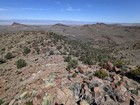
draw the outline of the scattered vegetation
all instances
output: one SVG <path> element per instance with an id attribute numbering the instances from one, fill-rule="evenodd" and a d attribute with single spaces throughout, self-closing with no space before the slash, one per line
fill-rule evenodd
<path id="1" fill-rule="evenodd" d="M 3 103 L 3 101 L 0 97 L 0 105 L 4 104 Z"/>
<path id="2" fill-rule="evenodd" d="M 23 51 L 24 55 L 26 55 L 32 51 L 27 47 L 25 47 L 24 49 L 24 53 Z"/>
<path id="3" fill-rule="evenodd" d="M 86 56 L 82 56 L 79 60 L 83 61 L 84 64 L 92 65 L 96 62 L 95 61 L 92 57 Z"/>
<path id="4" fill-rule="evenodd" d="M 35 50 L 37 54 L 40 54 L 40 50 L 37 46 L 35 49 Z"/>
<path id="5" fill-rule="evenodd" d="M 0 64 L 2 64 L 6 62 L 3 58 L 0 58 Z"/>
<path id="6" fill-rule="evenodd" d="M 78 63 L 78 61 L 74 59 L 72 59 L 68 62 L 67 69 L 67 70 L 74 69 L 77 67 Z"/>
<path id="7" fill-rule="evenodd" d="M 9 52 L 5 55 L 5 59 L 12 59 L 14 57 L 11 52 Z"/>
<path id="8" fill-rule="evenodd" d="M 17 68 L 18 69 L 25 67 L 27 64 L 24 59 L 20 59 L 16 62 Z"/>
<path id="9" fill-rule="evenodd" d="M 122 60 L 117 60 L 114 62 L 114 66 L 119 67 L 117 68 L 121 68 L 124 64 L 125 66 L 126 62 Z"/>
<path id="10" fill-rule="evenodd" d="M 70 62 L 71 58 L 71 56 L 68 56 L 64 58 L 64 62 Z"/>
<path id="11" fill-rule="evenodd" d="M 29 101 L 30 102 L 26 102 L 26 105 L 33 105 L 33 102 Z"/>
<path id="12" fill-rule="evenodd" d="M 54 55 L 54 52 L 51 50 L 49 53 L 49 55 Z"/>
<path id="13" fill-rule="evenodd" d="M 130 74 L 134 77 L 139 77 L 140 79 L 140 68 L 133 70 L 131 70 Z"/>
<path id="14" fill-rule="evenodd" d="M 100 49 L 94 48 L 93 49 L 92 44 L 78 40 L 72 39 L 65 36 L 56 34 L 57 33 L 49 32 L 51 33 L 47 33 L 47 37 L 49 37 L 54 45 L 57 45 L 61 43 L 61 45 L 64 45 L 62 46 L 61 46 L 61 50 L 63 47 L 65 51 L 70 53 L 68 54 L 71 56 L 77 57 L 80 60 L 85 64 L 92 65 L 96 63 L 97 62 L 99 62 L 104 60 L 113 59 L 110 56 L 109 52 L 111 51 L 108 49 Z M 60 49 L 59 47 L 58 50 L 60 50 Z"/>
<path id="15" fill-rule="evenodd" d="M 73 73 L 72 76 L 74 78 L 78 75 L 75 73 Z"/>
<path id="16" fill-rule="evenodd" d="M 3 48 L 2 47 L 1 51 L 5 51 L 7 49 Z"/>
<path id="17" fill-rule="evenodd" d="M 99 70 L 95 72 L 95 76 L 99 77 L 99 78 L 103 79 L 108 76 L 107 72 L 104 70 Z"/>

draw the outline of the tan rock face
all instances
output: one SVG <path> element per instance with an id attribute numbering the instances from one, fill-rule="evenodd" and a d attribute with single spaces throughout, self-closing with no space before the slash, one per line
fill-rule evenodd
<path id="1" fill-rule="evenodd" d="M 62 89 L 58 88 L 56 90 L 56 95 L 55 102 L 59 104 L 70 105 L 76 105 L 76 104 L 75 100 L 73 96 L 73 92 L 67 88 L 60 88 Z"/>
<path id="2" fill-rule="evenodd" d="M 114 75 L 113 77 L 114 81 L 113 81 L 115 84 L 119 82 L 120 80 L 121 82 L 121 77 L 118 75 Z"/>
<path id="3" fill-rule="evenodd" d="M 13 105 L 16 100 L 14 98 L 9 104 L 9 105 Z"/>
<path id="4" fill-rule="evenodd" d="M 79 66 L 77 68 L 82 75 L 84 72 L 83 68 Z"/>
<path id="5" fill-rule="evenodd" d="M 102 89 L 99 87 L 94 87 L 93 92 L 93 94 L 95 98 L 96 99 L 100 97 L 102 97 L 103 93 Z"/>
<path id="6" fill-rule="evenodd" d="M 84 100 L 83 99 L 80 103 L 80 105 L 90 105 Z"/>
<path id="7" fill-rule="evenodd" d="M 109 70 L 113 70 L 114 65 L 110 62 L 108 62 L 104 64 L 103 67 L 104 68 L 106 68 L 104 69 L 111 71 Z"/>
<path id="8" fill-rule="evenodd" d="M 114 71 L 116 72 L 120 72 L 122 70 L 118 69 L 120 68 L 114 67 Z"/>

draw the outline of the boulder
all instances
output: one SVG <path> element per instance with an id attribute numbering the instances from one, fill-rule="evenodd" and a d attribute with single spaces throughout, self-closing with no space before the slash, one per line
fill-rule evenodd
<path id="1" fill-rule="evenodd" d="M 79 71 L 79 73 L 84 74 L 84 71 L 82 67 L 78 66 L 77 68 Z"/>
<path id="2" fill-rule="evenodd" d="M 59 89 L 61 88 L 57 88 L 56 91 L 56 100 L 55 98 L 56 103 L 66 105 L 76 105 L 76 102 L 73 96 L 74 96 L 72 91 L 67 88 L 63 87 L 64 88 Z"/>
<path id="3" fill-rule="evenodd" d="M 118 103 L 116 102 L 107 95 L 105 97 L 104 105 L 118 105 Z"/>
<path id="4" fill-rule="evenodd" d="M 43 98 L 42 105 L 52 105 L 53 103 L 53 97 L 49 94 L 45 94 L 45 96 Z"/>
<path id="5" fill-rule="evenodd" d="M 87 102 L 90 104 L 94 103 L 94 96 L 93 98 L 90 90 L 86 84 L 83 88 L 84 92 L 83 97 L 84 95 L 84 98 L 86 101 Z"/>
<path id="6" fill-rule="evenodd" d="M 116 98 L 118 102 L 125 102 L 126 99 L 125 96 L 119 93 L 118 92 Z"/>
<path id="7" fill-rule="evenodd" d="M 117 73 L 121 72 L 120 68 L 115 67 L 113 68 L 116 73 Z"/>
<path id="8" fill-rule="evenodd" d="M 93 77 L 89 84 L 88 85 L 90 89 L 93 87 L 102 87 L 104 85 L 103 80 L 96 77 Z"/>
<path id="9" fill-rule="evenodd" d="M 110 62 L 108 62 L 104 64 L 103 67 L 104 68 L 107 70 L 109 70 L 109 71 L 113 70 L 114 65 Z"/>
<path id="10" fill-rule="evenodd" d="M 20 96 L 21 99 L 25 98 L 26 96 L 27 98 L 28 92 L 29 91 L 24 91 L 26 92 L 23 92 Z"/>
<path id="11" fill-rule="evenodd" d="M 10 105 L 14 105 L 14 104 L 16 100 L 17 99 L 13 99 L 9 104 Z"/>
<path id="12" fill-rule="evenodd" d="M 76 82 L 72 85 L 72 89 L 75 96 L 77 96 L 75 95 L 79 96 L 81 88 L 81 84 Z"/>
<path id="13" fill-rule="evenodd" d="M 100 103 L 103 97 L 104 97 L 103 94 L 104 96 L 103 91 L 101 87 L 94 87 L 91 93 L 92 93 L 92 97 L 93 96 L 96 103 Z"/>
<path id="14" fill-rule="evenodd" d="M 113 77 L 114 81 L 113 81 L 115 84 L 119 82 L 120 80 L 121 82 L 121 77 L 118 75 L 114 75 Z"/>
<path id="15" fill-rule="evenodd" d="M 83 99 L 80 103 L 80 105 L 90 105 L 84 100 Z"/>
<path id="16" fill-rule="evenodd" d="M 46 89 L 47 88 L 48 88 L 52 87 L 56 85 L 55 80 L 54 78 L 56 77 L 52 75 L 51 74 L 48 78 L 44 79 Z"/>

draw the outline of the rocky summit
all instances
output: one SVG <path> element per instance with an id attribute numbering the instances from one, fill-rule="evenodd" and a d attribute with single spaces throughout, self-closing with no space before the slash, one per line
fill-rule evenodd
<path id="1" fill-rule="evenodd" d="M 140 30 L 140 28 L 131 26 L 131 27 L 115 25 L 100 24 L 79 26 L 69 26 L 61 24 L 57 24 L 52 26 L 29 26 L 17 23 L 14 23 L 10 26 L 1 26 L 5 31 L 0 32 L 0 105 L 140 105 L 140 71 L 139 62 L 135 64 L 140 59 L 139 53 L 138 40 L 140 40 L 137 34 Z M 134 42 L 135 38 L 127 37 L 133 33 L 137 36 L 137 40 Z M 124 36 L 118 36 L 119 32 L 117 31 L 121 31 L 121 35 L 123 34 Z M 122 43 L 117 43 L 123 39 Z M 107 35 L 103 36 L 105 31 Z M 89 34 L 84 36 L 83 37 L 84 33 Z M 113 34 L 110 36 L 111 32 Z M 128 36 L 125 36 L 127 34 L 128 32 Z M 134 52 L 134 55 L 131 53 Z"/>

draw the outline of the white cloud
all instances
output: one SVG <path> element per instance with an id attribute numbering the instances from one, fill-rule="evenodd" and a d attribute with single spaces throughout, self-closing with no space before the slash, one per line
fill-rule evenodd
<path id="1" fill-rule="evenodd" d="M 85 5 L 90 8 L 93 6 L 89 4 Z"/>
<path id="2" fill-rule="evenodd" d="M 8 11 L 8 9 L 6 8 L 0 8 L 0 11 Z"/>
<path id="3" fill-rule="evenodd" d="M 60 6 L 61 6 L 61 2 L 55 1 L 56 4 Z"/>
<path id="4" fill-rule="evenodd" d="M 16 8 L 6 7 L 4 8 L 0 8 L 0 11 L 13 11 L 20 10 L 24 10 L 37 11 L 45 11 L 49 9 L 39 8 Z"/>
<path id="5" fill-rule="evenodd" d="M 39 8 L 19 8 L 19 10 L 26 10 L 39 11 L 45 11 L 49 9 Z"/>
<path id="6" fill-rule="evenodd" d="M 70 6 L 64 10 L 69 11 L 74 11 L 77 12 L 82 10 L 80 9 L 76 9 Z"/>

